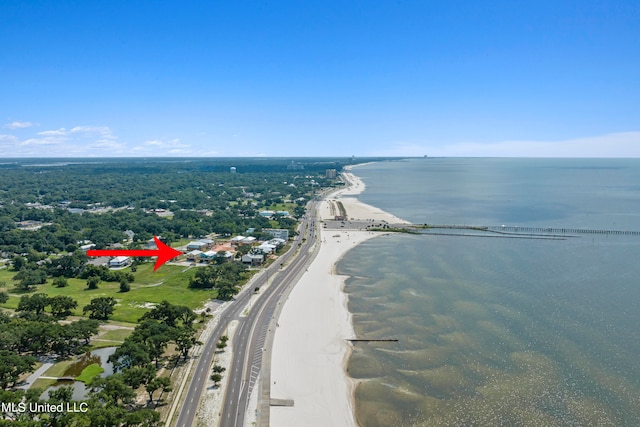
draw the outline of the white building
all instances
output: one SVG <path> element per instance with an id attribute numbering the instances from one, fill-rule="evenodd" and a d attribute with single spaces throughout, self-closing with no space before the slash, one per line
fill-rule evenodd
<path id="1" fill-rule="evenodd" d="M 241 243 L 246 237 L 241 235 L 240 235 L 233 237 L 230 242 L 233 245 L 237 245 Z"/>
<path id="2" fill-rule="evenodd" d="M 283 240 L 287 241 L 289 238 L 289 230 L 285 229 L 263 229 L 263 232 L 270 234 L 275 238 L 283 239 Z"/>
<path id="3" fill-rule="evenodd" d="M 240 241 L 240 244 L 245 245 L 251 245 L 255 243 L 257 239 L 253 236 L 248 236 L 250 237 L 246 237 Z"/>
<path id="4" fill-rule="evenodd" d="M 258 265 L 262 264 L 264 260 L 264 256 L 261 254 L 247 254 L 242 257 L 242 261 L 244 264 L 257 265 Z"/>
<path id="5" fill-rule="evenodd" d="M 207 246 L 208 245 L 204 242 L 198 241 L 191 241 L 187 246 L 187 250 L 191 250 L 189 251 L 196 250 L 201 250 Z"/>
<path id="6" fill-rule="evenodd" d="M 277 246 L 266 243 L 264 243 L 262 244 L 255 249 L 257 249 L 264 253 L 269 254 L 273 253 L 276 249 L 276 247 Z"/>
<path id="7" fill-rule="evenodd" d="M 203 252 L 200 256 L 202 260 L 213 260 L 215 257 L 217 253 L 217 252 L 210 250 L 209 251 Z"/>
<path id="8" fill-rule="evenodd" d="M 189 260 L 194 260 L 192 261 L 199 260 L 200 256 L 203 252 L 199 250 L 195 250 L 191 251 L 186 254 L 186 258 Z"/>
<path id="9" fill-rule="evenodd" d="M 115 268 L 128 266 L 131 262 L 131 258 L 126 256 L 117 256 L 119 257 L 112 258 L 109 262 L 109 267 L 111 268 Z"/>

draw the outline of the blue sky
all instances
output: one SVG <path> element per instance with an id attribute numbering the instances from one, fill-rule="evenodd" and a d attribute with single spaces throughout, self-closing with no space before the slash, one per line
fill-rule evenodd
<path id="1" fill-rule="evenodd" d="M 266 1 L 35 1 L 0 1 L 0 157 L 177 156 L 376 156 L 380 155 L 485 156 L 640 157 L 640 4 L 637 0 L 439 1 L 420 0 Z"/>

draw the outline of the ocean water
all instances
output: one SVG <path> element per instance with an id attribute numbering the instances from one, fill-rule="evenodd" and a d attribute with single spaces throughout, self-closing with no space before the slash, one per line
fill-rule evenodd
<path id="1" fill-rule="evenodd" d="M 356 415 L 360 426 L 640 426 L 640 262 L 640 236 L 579 234 L 558 239 L 393 234 L 365 242 L 348 253 L 338 265 L 339 272 L 350 276 L 345 285 L 357 337 L 373 339 L 398 339 L 398 343 L 356 343 L 347 368 L 350 375 L 360 381 L 356 391 Z M 640 160 L 607 159 L 418 159 L 408 161 L 371 164 L 353 169 L 368 186 L 361 200 L 416 223 L 531 226 L 544 227 L 640 230 Z"/>

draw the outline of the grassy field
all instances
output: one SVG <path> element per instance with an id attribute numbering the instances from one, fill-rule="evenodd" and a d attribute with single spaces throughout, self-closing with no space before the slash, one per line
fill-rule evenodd
<path id="1" fill-rule="evenodd" d="M 76 378 L 77 381 L 81 381 L 86 384 L 96 376 L 104 372 L 104 368 L 101 367 L 99 363 L 95 363 L 90 365 L 83 369 L 82 373 Z"/>
<path id="2" fill-rule="evenodd" d="M 64 360 L 56 363 L 44 373 L 44 376 L 53 377 L 58 377 L 63 376 L 65 372 L 75 361 L 73 360 Z M 31 389 L 38 388 L 45 389 L 50 386 L 56 383 L 58 381 L 54 379 L 49 379 L 39 378 L 32 384 Z"/>
<path id="3" fill-rule="evenodd" d="M 273 204 L 268 207 L 268 210 L 279 211 L 287 211 L 291 214 L 293 214 L 293 210 L 297 205 L 294 203 L 280 203 L 278 204 Z"/>
<path id="4" fill-rule="evenodd" d="M 88 291 L 85 280 L 77 279 L 68 279 L 69 286 L 62 288 L 53 287 L 50 280 L 45 284 L 33 287 L 34 291 L 27 293 L 43 292 L 50 296 L 63 295 L 69 296 L 78 301 L 78 306 L 73 315 L 82 316 L 82 308 L 90 303 L 91 299 L 98 297 L 114 297 L 118 302 L 111 320 L 134 323 L 147 311 L 152 307 L 148 304 L 159 303 L 166 299 L 173 304 L 187 306 L 193 309 L 200 307 L 208 300 L 216 297 L 218 291 L 212 290 L 196 290 L 188 288 L 189 279 L 195 275 L 195 268 L 171 265 L 165 265 L 153 273 L 153 263 L 146 263 L 137 266 L 137 270 L 134 274 L 135 279 L 129 292 L 121 293 L 117 282 L 100 282 L 98 289 Z M 7 303 L 0 305 L 5 308 L 16 309 L 20 298 L 26 292 L 15 290 L 11 278 L 16 272 L 3 269 L 0 272 L 0 282 L 5 281 L 7 285 L 4 290 L 10 297 Z M 130 272 L 130 267 L 121 271 Z"/>
<path id="5" fill-rule="evenodd" d="M 117 330 L 112 330 L 100 335 L 100 339 L 106 340 L 117 341 L 123 342 L 133 331 L 129 329 L 119 329 Z"/>

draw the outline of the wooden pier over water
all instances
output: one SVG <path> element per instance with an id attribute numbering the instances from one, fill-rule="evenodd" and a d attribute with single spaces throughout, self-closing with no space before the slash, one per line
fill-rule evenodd
<path id="1" fill-rule="evenodd" d="M 455 224 L 412 224 L 400 223 L 394 224 L 383 221 L 363 220 L 325 220 L 322 227 L 326 229 L 347 231 L 357 229 L 362 230 L 408 232 L 412 233 L 439 234 L 447 235 L 450 230 L 452 235 L 463 236 L 491 236 L 491 232 L 496 238 L 500 235 L 507 237 L 555 238 L 554 239 L 573 237 L 577 237 L 584 234 L 595 235 L 629 236 L 640 237 L 640 231 L 630 230 L 595 229 L 564 227 L 543 227 L 496 225 L 491 226 L 481 225 Z M 471 234 L 461 234 L 466 232 Z"/>
<path id="2" fill-rule="evenodd" d="M 512 233 L 516 234 L 520 233 L 551 234 L 588 234 L 611 235 L 617 235 L 640 236 L 640 231 L 622 230 L 592 229 L 570 228 L 546 227 L 508 226 L 504 225 L 498 226 L 483 226 L 461 225 L 436 225 L 426 224 L 423 226 L 414 226 L 414 228 L 427 230 L 432 229 L 444 229 L 467 230 L 482 231 L 502 233 Z"/>

